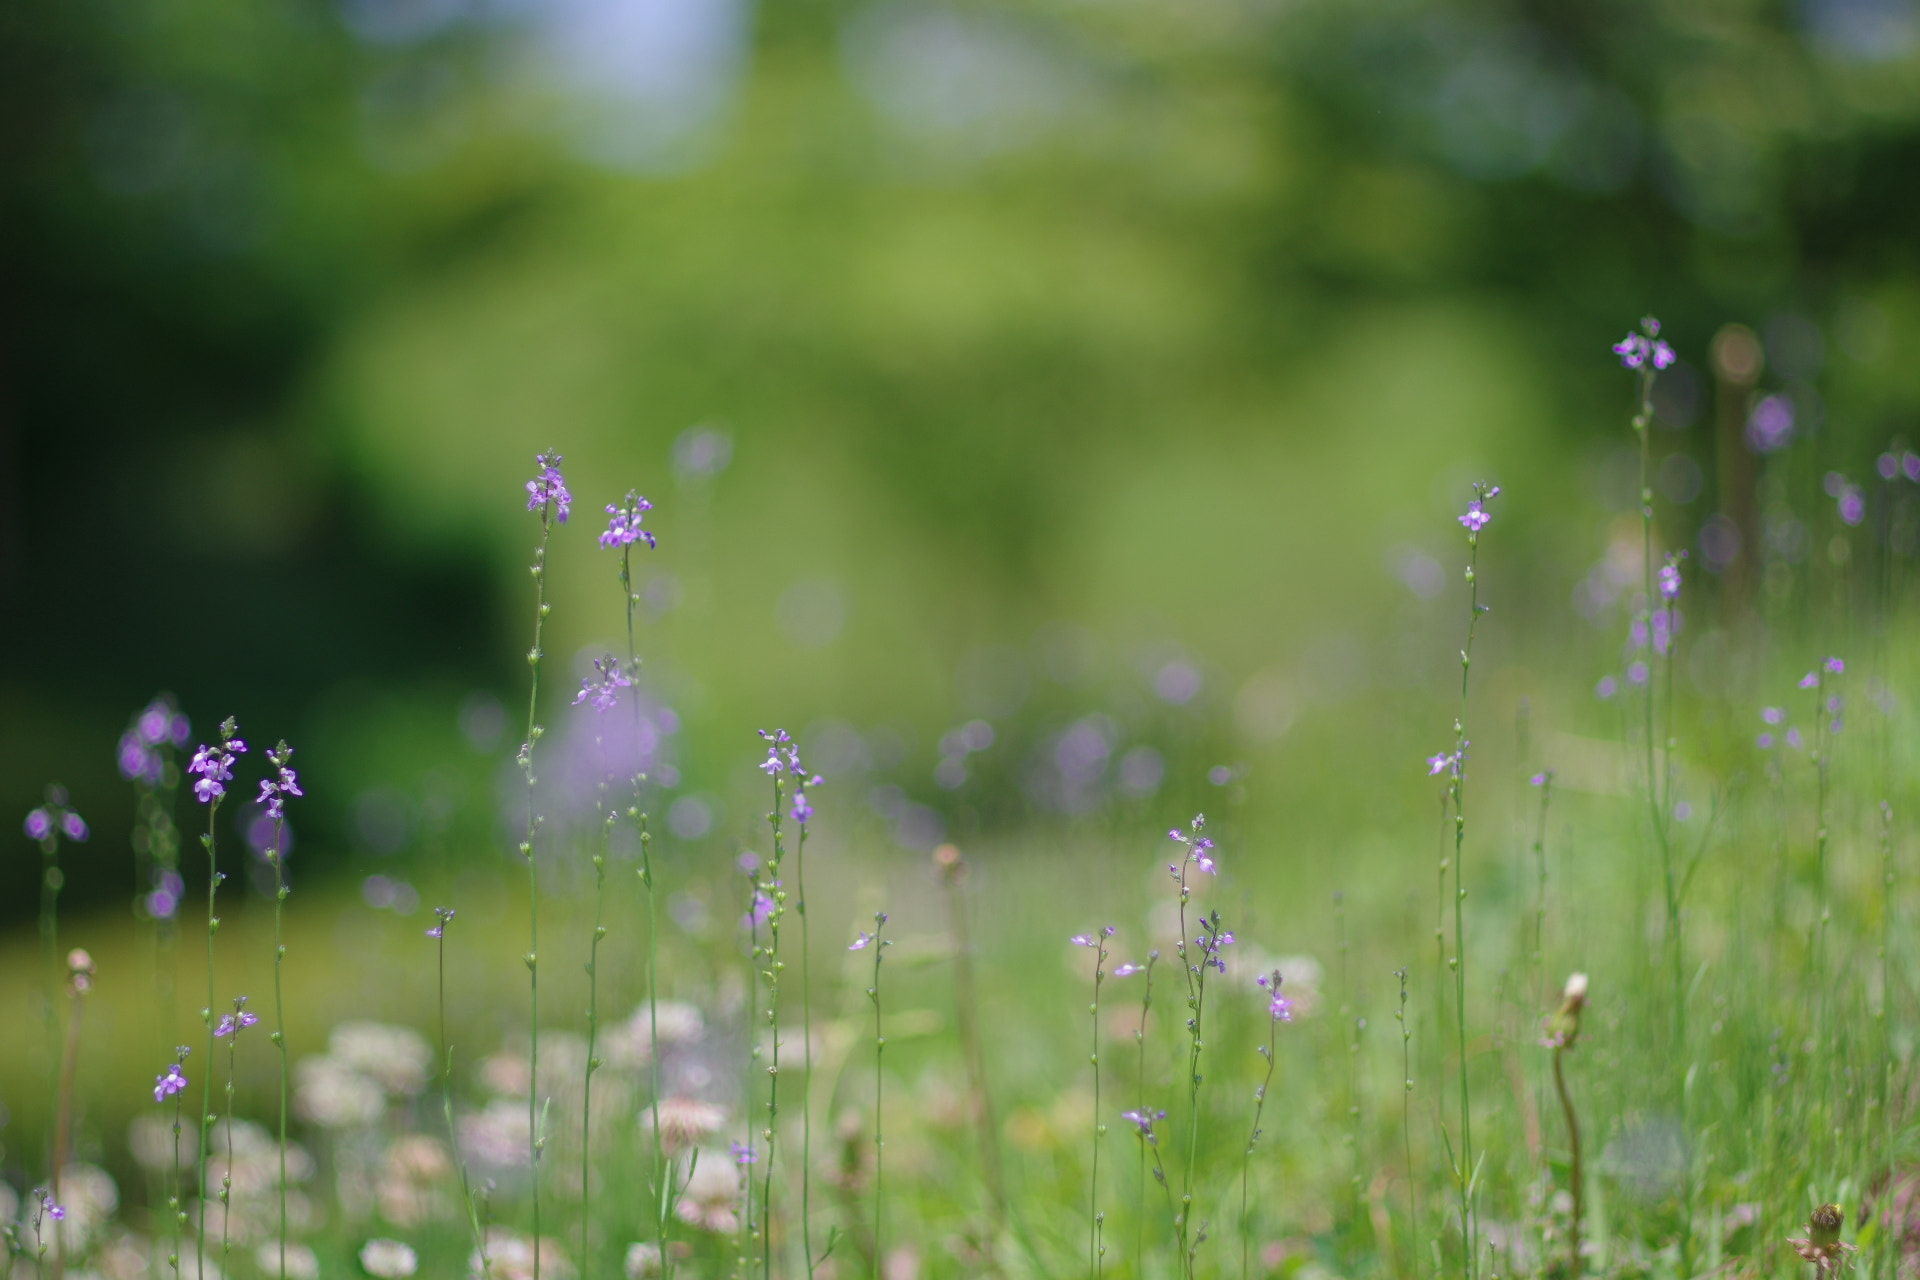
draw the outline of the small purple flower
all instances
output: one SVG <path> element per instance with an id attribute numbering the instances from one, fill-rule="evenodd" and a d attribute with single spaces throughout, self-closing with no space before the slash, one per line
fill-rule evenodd
<path id="1" fill-rule="evenodd" d="M 1280 993 L 1282 978 L 1280 971 L 1276 969 L 1269 974 L 1263 974 L 1257 977 L 1256 983 L 1269 994 L 1269 1013 L 1271 1020 L 1278 1022 L 1292 1022 L 1293 1003 Z"/>
<path id="2" fill-rule="evenodd" d="M 1072 946 L 1091 948 L 1097 946 L 1094 934 L 1088 933 L 1082 933 L 1071 936 L 1068 941 Z"/>
<path id="3" fill-rule="evenodd" d="M 571 495 L 558 468 L 563 459 L 562 455 L 550 451 L 537 454 L 536 461 L 542 470 L 535 478 L 527 482 L 526 489 L 529 496 L 527 510 L 531 512 L 553 510 L 562 525 L 567 522 L 570 511 Z"/>
<path id="4" fill-rule="evenodd" d="M 638 541 L 644 541 L 651 549 L 657 545 L 654 534 L 641 527 L 642 515 L 653 507 L 650 501 L 630 490 L 623 504 L 606 506 L 610 521 L 608 529 L 599 535 L 599 545 L 604 549 L 629 546 Z"/>
<path id="5" fill-rule="evenodd" d="M 1803 749 L 1803 738 L 1797 727 L 1790 727 L 1785 733 L 1785 741 L 1788 746 L 1796 750 Z"/>
<path id="6" fill-rule="evenodd" d="M 1780 708 L 1768 706 L 1761 709 L 1760 714 L 1762 721 L 1769 725 L 1777 725 L 1781 723 L 1784 717 L 1784 712 Z"/>
<path id="7" fill-rule="evenodd" d="M 1809 671 L 1798 683 L 1798 687 L 1803 690 L 1812 690 L 1817 688 L 1820 682 L 1819 674 Z"/>
<path id="8" fill-rule="evenodd" d="M 68 839 L 75 842 L 86 842 L 90 833 L 85 821 L 75 812 L 68 810 L 61 815 L 61 829 Z"/>
<path id="9" fill-rule="evenodd" d="M 1490 522 L 1492 516 L 1484 510 L 1482 499 L 1476 498 L 1470 501 L 1467 512 L 1459 517 L 1459 522 L 1471 532 L 1476 534 Z"/>
<path id="10" fill-rule="evenodd" d="M 1901 470 L 1909 481 L 1920 482 L 1920 454 L 1907 452 L 1902 455 L 1901 462 Z"/>
<path id="11" fill-rule="evenodd" d="M 438 923 L 424 931 L 427 937 L 438 940 L 444 938 L 445 928 L 457 913 L 455 909 L 447 907 L 435 907 L 435 913 Z"/>
<path id="12" fill-rule="evenodd" d="M 1600 700 L 1610 700 L 1618 693 L 1618 680 L 1613 674 L 1602 677 L 1597 683 L 1595 689 L 1595 696 Z"/>
<path id="13" fill-rule="evenodd" d="M 24 830 L 30 839 L 41 841 L 49 838 L 54 829 L 54 821 L 45 808 L 37 808 L 30 811 L 23 823 Z"/>
<path id="14" fill-rule="evenodd" d="M 1145 972 L 1148 966 L 1127 962 L 1116 967 L 1110 976 L 1117 978 L 1122 978 Z"/>
<path id="15" fill-rule="evenodd" d="M 1892 481 L 1898 478 L 1900 474 L 1900 460 L 1896 455 L 1890 452 L 1885 452 L 1876 459 L 1876 471 L 1884 481 Z"/>
<path id="16" fill-rule="evenodd" d="M 1217 874 L 1217 866 L 1210 853 L 1215 847 L 1210 838 L 1204 836 L 1205 814 L 1199 814 L 1193 819 L 1187 832 L 1183 832 L 1176 828 L 1169 831 L 1169 838 L 1187 847 L 1187 855 L 1199 870 L 1208 874 Z M 1176 879 L 1181 879 L 1181 869 L 1170 866 L 1170 870 Z"/>
<path id="17" fill-rule="evenodd" d="M 1669 555 L 1667 562 L 1660 570 L 1658 576 L 1658 589 L 1661 596 L 1668 601 L 1677 600 L 1681 592 L 1682 584 L 1679 562 L 1685 558 L 1686 552 L 1683 551 Z"/>
<path id="18" fill-rule="evenodd" d="M 731 1144 L 731 1154 L 737 1166 L 743 1167 L 754 1164 L 758 1158 L 754 1148 L 747 1144 L 735 1140 Z"/>
<path id="19" fill-rule="evenodd" d="M 582 679 L 582 687 L 571 704 L 576 706 L 590 699 L 594 711 L 604 713 L 618 704 L 619 690 L 631 687 L 633 681 L 624 671 L 620 662 L 611 654 L 605 658 L 592 660 L 595 674 Z"/>
<path id="20" fill-rule="evenodd" d="M 170 920 L 176 914 L 184 894 L 184 880 L 177 872 L 166 870 L 159 873 L 156 888 L 146 896 L 147 911 L 155 920 Z"/>
<path id="21" fill-rule="evenodd" d="M 791 813 L 792 821 L 805 826 L 813 814 L 814 810 L 807 798 L 805 791 L 801 790 L 796 793 Z"/>
<path id="22" fill-rule="evenodd" d="M 1824 664 L 1825 671 L 1831 674 L 1842 674 L 1845 670 L 1844 661 L 1836 657 L 1829 657 Z"/>
<path id="23" fill-rule="evenodd" d="M 42 1211 L 46 1217 L 56 1222 L 63 1221 L 67 1213 L 66 1209 L 56 1203 L 49 1196 L 43 1196 L 41 1202 Z"/>
<path id="24" fill-rule="evenodd" d="M 1554 775 L 1554 771 L 1548 770 L 1530 776 L 1529 785 L 1535 787 L 1544 787 Z"/>
<path id="25" fill-rule="evenodd" d="M 855 941 L 847 948 L 851 952 L 859 951 L 869 948 L 876 940 L 875 935 L 861 931 Z"/>
<path id="26" fill-rule="evenodd" d="M 154 1096 L 156 1103 L 163 1102 L 166 1098 L 184 1091 L 190 1082 L 178 1062 L 169 1065 L 164 1073 L 156 1078 Z"/>
<path id="27" fill-rule="evenodd" d="M 1129 1122 L 1137 1128 L 1140 1137 L 1150 1143 L 1157 1145 L 1154 1129 L 1155 1122 L 1166 1118 L 1167 1112 L 1163 1110 L 1151 1110 L 1142 1108 L 1123 1112 L 1121 1118 Z"/>
<path id="28" fill-rule="evenodd" d="M 1626 674 L 1629 682 L 1637 686 L 1646 684 L 1649 678 L 1649 668 L 1647 663 L 1641 660 L 1637 660 L 1628 666 Z"/>
<path id="29" fill-rule="evenodd" d="M 223 1015 L 214 1033 L 217 1038 L 236 1034 L 240 1031 L 257 1024 L 260 1020 L 258 1015 L 245 1011 L 248 996 L 239 996 L 234 1001 L 235 1009 L 233 1013 Z"/>
<path id="30" fill-rule="evenodd" d="M 303 797 L 304 793 L 299 787 L 296 773 L 289 764 L 293 750 L 282 738 L 275 748 L 268 750 L 268 758 L 275 770 L 274 776 L 261 780 L 257 803 L 265 805 L 269 816 L 277 823 L 284 820 L 284 799 L 289 796 Z"/>
<path id="31" fill-rule="evenodd" d="M 1774 746 L 1775 740 L 1773 734 L 1766 732 L 1762 732 L 1758 737 L 1756 743 L 1757 747 L 1762 750 L 1770 750 Z"/>

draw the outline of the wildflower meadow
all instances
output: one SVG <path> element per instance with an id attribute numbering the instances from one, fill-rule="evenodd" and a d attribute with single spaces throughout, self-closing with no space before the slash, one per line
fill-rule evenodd
<path id="1" fill-rule="evenodd" d="M 886 735 L 827 720 L 694 745 L 649 652 L 647 576 L 678 554 L 660 475 L 600 473 L 551 448 L 493 500 L 520 521 L 522 685 L 461 706 L 462 732 L 500 742 L 477 768 L 485 812 L 369 875 L 308 877 L 299 836 L 331 770 L 322 749 L 166 693 L 87 733 L 122 784 L 73 793 L 50 780 L 16 837 L 38 862 L 37 925 L 4 952 L 4 1275 L 9 1278 L 668 1277 L 709 1280 L 953 1277 L 1505 1277 L 1904 1276 L 1920 1266 L 1914 943 L 1916 687 L 1910 633 L 1920 460 L 1899 437 L 1857 458 L 1795 425 L 1793 400 L 1740 373 L 1750 332 L 1681 333 L 1649 317 L 1588 347 L 1613 400 L 1635 498 L 1574 595 L 1588 631 L 1526 625 L 1553 612 L 1508 536 L 1527 494 L 1492 457 L 1451 492 L 1406 577 L 1428 613 L 1391 684 L 1323 719 L 1282 768 L 1245 765 L 1224 722 L 1265 716 L 1260 688 L 1210 704 L 1203 663 L 1180 656 L 1080 693 L 1075 715 L 1006 703 L 945 733 L 930 777 L 974 815 L 970 827 L 887 780 Z M 1737 455 L 1758 496 L 1688 534 L 1674 503 L 1659 396 L 1682 356 L 1738 385 Z M 680 786 L 679 758 L 697 749 L 735 781 L 733 820 Z M 111 922 L 63 904 L 71 869 L 132 888 Z M 611 641 L 568 658 L 548 651 L 556 625 L 580 621 Z M 129 848 L 101 852 L 88 821 L 109 809 L 131 815 Z M 330 740 L 380 758 L 371 731 Z"/>

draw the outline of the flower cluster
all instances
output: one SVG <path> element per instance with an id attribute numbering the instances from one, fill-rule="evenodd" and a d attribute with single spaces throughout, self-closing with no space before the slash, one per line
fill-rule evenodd
<path id="1" fill-rule="evenodd" d="M 191 760 L 187 772 L 200 775 L 192 787 L 197 798 L 203 803 L 211 804 L 225 795 L 224 782 L 232 780 L 231 767 L 239 755 L 248 751 L 247 744 L 237 737 L 237 721 L 229 716 L 219 727 L 221 741 L 216 747 L 202 744 Z"/>
<path id="2" fill-rule="evenodd" d="M 284 821 L 284 799 L 288 796 L 303 796 L 304 792 L 299 787 L 296 774 L 289 764 L 293 750 L 282 738 L 266 755 L 275 772 L 274 776 L 261 780 L 259 795 L 256 802 L 266 806 L 268 815 L 276 822 Z"/>
<path id="3" fill-rule="evenodd" d="M 594 675 L 582 679 L 582 687 L 572 703 L 576 706 L 589 699 L 594 710 L 603 713 L 613 708 L 618 702 L 619 690 L 631 687 L 633 681 L 623 669 L 623 664 L 611 654 L 605 658 L 593 660 Z"/>
<path id="4" fill-rule="evenodd" d="M 527 511 L 532 512 L 543 512 L 551 510 L 562 524 L 567 522 L 570 513 L 571 495 L 558 468 L 563 459 L 559 452 L 548 451 L 537 454 L 536 461 L 541 469 L 539 474 L 525 485 L 528 496 Z"/>
<path id="5" fill-rule="evenodd" d="M 1681 593 L 1682 581 L 1679 564 L 1686 556 L 1686 550 L 1668 555 L 1666 564 L 1658 571 L 1658 590 L 1661 597 L 1668 602 L 1676 601 Z"/>
<path id="6" fill-rule="evenodd" d="M 1845 673 L 1845 662 L 1837 657 L 1829 657 L 1814 671 L 1808 672 L 1799 682 L 1799 689 L 1816 691 L 1824 690 L 1827 676 L 1835 676 Z M 1843 730 L 1843 699 L 1837 691 L 1827 695 L 1822 703 L 1822 708 L 1829 718 L 1828 732 L 1836 735 Z"/>
<path id="7" fill-rule="evenodd" d="M 1676 357 L 1670 346 L 1658 337 L 1661 327 L 1659 321 L 1650 315 L 1641 320 L 1641 332 L 1631 332 L 1611 349 L 1620 357 L 1624 368 L 1638 370 L 1650 364 L 1654 370 L 1665 370 L 1675 363 Z"/>
<path id="8" fill-rule="evenodd" d="M 1757 746 L 1762 750 L 1771 750 L 1775 745 L 1776 740 L 1772 729 L 1783 723 L 1785 714 L 1782 708 L 1768 706 L 1761 708 L 1760 714 L 1762 721 L 1770 728 L 1761 732 L 1757 739 Z M 1784 743 L 1797 751 L 1804 743 L 1798 727 L 1788 727 L 1784 734 Z"/>
<path id="9" fill-rule="evenodd" d="M 1257 983 L 1269 996 L 1268 1010 L 1271 1020 L 1277 1022 L 1292 1022 L 1293 1002 L 1281 994 L 1282 973 L 1277 967 L 1268 974 L 1262 974 L 1256 979 Z"/>
<path id="10" fill-rule="evenodd" d="M 1203 834 L 1205 826 L 1205 817 L 1202 813 L 1193 819 L 1186 833 L 1176 828 L 1169 831 L 1169 838 L 1185 846 L 1182 866 L 1169 865 L 1169 872 L 1177 879 L 1183 879 L 1184 863 L 1189 860 L 1202 872 L 1217 875 L 1217 866 L 1210 853 L 1214 848 L 1214 842 Z"/>
<path id="11" fill-rule="evenodd" d="M 23 822 L 23 829 L 30 839 L 46 845 L 63 837 L 74 842 L 85 842 L 91 833 L 84 820 L 69 807 L 68 794 L 64 788 L 56 784 L 47 786 L 45 803 L 29 812 Z"/>
<path id="12" fill-rule="evenodd" d="M 792 776 L 794 788 L 794 800 L 791 816 L 794 821 L 804 826 L 810 819 L 814 811 L 806 795 L 807 788 L 823 785 L 823 778 L 817 775 L 809 776 L 801 761 L 797 745 L 783 728 L 771 731 L 761 730 L 760 735 L 768 744 L 768 756 L 758 767 L 777 782 L 784 776 Z"/>
<path id="13" fill-rule="evenodd" d="M 424 931 L 426 937 L 437 940 L 443 939 L 446 927 L 457 913 L 454 909 L 446 907 L 435 907 L 435 914 L 438 923 Z"/>
<path id="14" fill-rule="evenodd" d="M 1220 953 L 1225 947 L 1235 943 L 1235 935 L 1230 931 L 1222 931 L 1219 912 L 1215 910 L 1200 922 L 1201 935 L 1193 940 L 1200 953 L 1200 969 L 1211 965 L 1223 976 L 1226 972 L 1226 966 Z"/>
<path id="15" fill-rule="evenodd" d="M 190 723 L 163 694 L 136 715 L 117 745 L 116 758 L 120 772 L 126 780 L 143 782 L 149 786 L 160 786 L 165 779 L 166 759 L 163 749 L 183 747 L 189 739 Z"/>
<path id="16" fill-rule="evenodd" d="M 599 545 L 604 549 L 629 546 L 638 541 L 644 541 L 650 549 L 656 547 L 655 534 L 640 527 L 644 513 L 652 509 L 651 501 L 630 490 L 622 504 L 608 505 L 605 509 L 610 518 L 608 529 L 599 535 Z"/>

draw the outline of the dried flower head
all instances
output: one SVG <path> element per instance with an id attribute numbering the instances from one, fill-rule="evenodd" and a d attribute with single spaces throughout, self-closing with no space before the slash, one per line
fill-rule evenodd
<path id="1" fill-rule="evenodd" d="M 1788 1242 L 1802 1259 L 1814 1264 L 1818 1275 L 1826 1275 L 1844 1269 L 1851 1261 L 1848 1255 L 1858 1251 L 1857 1247 L 1844 1242 L 1839 1238 L 1845 1215 L 1837 1204 L 1824 1203 L 1813 1210 L 1808 1223 L 1808 1236 L 1800 1238 L 1789 1238 Z"/>

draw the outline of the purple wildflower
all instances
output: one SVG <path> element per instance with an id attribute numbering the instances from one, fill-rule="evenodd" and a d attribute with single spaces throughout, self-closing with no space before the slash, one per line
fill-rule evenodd
<path id="1" fill-rule="evenodd" d="M 791 813 L 792 821 L 802 825 L 806 824 L 813 814 L 814 811 L 803 789 L 796 793 Z"/>
<path id="2" fill-rule="evenodd" d="M 751 903 L 749 911 L 742 919 L 742 924 L 752 929 L 765 924 L 772 916 L 775 908 L 775 902 L 772 896 L 762 889 L 756 888 Z M 775 881 L 776 888 L 779 882 Z"/>
<path id="3" fill-rule="evenodd" d="M 1865 517 L 1865 496 L 1863 490 L 1849 483 L 1838 498 L 1838 514 L 1843 523 L 1851 527 L 1860 525 Z"/>
<path id="4" fill-rule="evenodd" d="M 1531 776 L 1529 780 L 1529 785 L 1535 787 L 1544 787 L 1552 775 L 1552 771 L 1544 771 Z"/>
<path id="5" fill-rule="evenodd" d="M 1844 661 L 1836 657 L 1829 657 L 1824 664 L 1826 672 L 1837 675 L 1845 672 L 1845 666 Z"/>
<path id="6" fill-rule="evenodd" d="M 731 1143 L 731 1152 L 736 1165 L 744 1167 L 755 1163 L 757 1159 L 754 1147 L 736 1140 Z"/>
<path id="7" fill-rule="evenodd" d="M 161 920 L 172 919 L 178 910 L 184 891 L 184 880 L 176 871 L 164 870 L 157 875 L 157 886 L 146 898 L 147 911 L 153 918 Z"/>
<path id="8" fill-rule="evenodd" d="M 224 1037 L 257 1024 L 259 1020 L 258 1015 L 243 1012 L 237 1015 L 231 1014 L 223 1014 L 214 1034 L 217 1037 Z"/>
<path id="9" fill-rule="evenodd" d="M 1757 736 L 1756 744 L 1759 749 L 1764 750 L 1769 750 L 1773 748 L 1775 741 L 1773 734 L 1764 732 Z"/>
<path id="10" fill-rule="evenodd" d="M 1142 1108 L 1123 1112 L 1121 1118 L 1129 1122 L 1137 1128 L 1139 1136 L 1150 1144 L 1157 1144 L 1154 1128 L 1155 1123 L 1166 1118 L 1167 1114 L 1165 1110 L 1151 1110 Z"/>
<path id="11" fill-rule="evenodd" d="M 1920 455 L 1911 452 L 1907 452 L 1902 455 L 1901 462 L 1902 473 L 1911 481 L 1920 482 Z"/>
<path id="12" fill-rule="evenodd" d="M 610 519 L 609 528 L 599 535 L 599 545 L 604 549 L 629 546 L 638 541 L 644 541 L 651 549 L 657 545 L 654 534 L 641 527 L 642 515 L 653 507 L 650 501 L 630 490 L 622 504 L 605 507 Z"/>
<path id="13" fill-rule="evenodd" d="M 1595 689 L 1595 696 L 1601 700 L 1609 700 L 1618 693 L 1618 680 L 1613 674 L 1602 677 L 1597 683 Z"/>
<path id="14" fill-rule="evenodd" d="M 156 1078 L 156 1084 L 153 1092 L 156 1103 L 163 1102 L 166 1098 L 184 1091 L 190 1083 L 180 1064 L 177 1062 L 169 1065 L 164 1073 Z"/>
<path id="15" fill-rule="evenodd" d="M 527 482 L 526 489 L 529 496 L 527 508 L 530 512 L 552 510 L 561 524 L 566 523 L 570 512 L 571 495 L 558 468 L 563 459 L 557 452 L 550 451 L 537 454 L 536 461 L 542 470 L 535 478 Z"/>
<path id="16" fill-rule="evenodd" d="M 1643 685 L 1647 683 L 1649 678 L 1649 668 L 1647 662 L 1637 660 L 1628 666 L 1626 674 L 1629 682 L 1635 685 Z"/>
<path id="17" fill-rule="evenodd" d="M 873 944 L 876 939 L 875 935 L 861 931 L 855 941 L 847 948 L 850 952 L 864 950 Z"/>
<path id="18" fill-rule="evenodd" d="M 1276 969 L 1269 974 L 1260 975 L 1256 980 L 1258 985 L 1266 991 L 1270 997 L 1268 1009 L 1271 1020 L 1278 1022 L 1292 1022 L 1293 1003 L 1280 993 L 1282 978 L 1280 971 Z"/>
<path id="19" fill-rule="evenodd" d="M 427 937 L 438 940 L 444 937 L 445 928 L 456 915 L 456 910 L 448 907 L 435 907 L 435 913 L 438 923 L 424 931 Z"/>
<path id="20" fill-rule="evenodd" d="M 1768 706 L 1761 709 L 1760 715 L 1764 723 L 1771 725 L 1777 725 L 1781 723 L 1784 717 L 1784 712 L 1780 708 Z"/>
<path id="21" fill-rule="evenodd" d="M 1211 854 L 1215 846 L 1211 839 L 1204 836 L 1205 816 L 1201 813 L 1193 819 L 1187 832 L 1183 832 L 1176 828 L 1169 831 L 1170 838 L 1186 847 L 1186 856 L 1202 872 L 1217 875 L 1217 866 Z M 1179 869 L 1170 867 L 1176 879 L 1182 878 Z"/>
<path id="22" fill-rule="evenodd" d="M 260 792 L 255 802 L 266 806 L 268 815 L 277 823 L 284 821 L 284 801 L 287 796 L 305 796 L 299 786 L 296 773 L 289 764 L 293 750 L 283 739 L 266 754 L 275 771 L 273 776 L 260 780 Z"/>
<path id="23" fill-rule="evenodd" d="M 1614 344 L 1612 350 L 1620 357 L 1624 368 L 1638 370 L 1650 362 L 1655 370 L 1664 370 L 1675 362 L 1676 356 L 1668 344 L 1657 338 L 1661 327 L 1655 318 L 1650 316 L 1642 318 L 1642 333 L 1630 333 L 1621 342 Z"/>
<path id="24" fill-rule="evenodd" d="M 23 824 L 24 831 L 31 840 L 40 841 L 47 839 L 54 829 L 53 819 L 44 808 L 37 808 L 30 811 Z"/>
<path id="25" fill-rule="evenodd" d="M 1670 601 L 1677 600 L 1681 592 L 1682 580 L 1679 564 L 1687 555 L 1683 550 L 1669 555 L 1667 562 L 1660 570 L 1658 576 L 1658 590 L 1663 599 Z"/>
<path id="26" fill-rule="evenodd" d="M 1820 682 L 1819 674 L 1809 671 L 1798 683 L 1798 687 L 1803 690 L 1812 690 L 1817 688 Z"/>
<path id="27" fill-rule="evenodd" d="M 576 706 L 590 699 L 594 711 L 604 713 L 618 704 L 618 690 L 631 687 L 633 681 L 622 669 L 622 665 L 612 654 L 605 658 L 592 660 L 595 674 L 582 679 L 582 687 L 571 704 Z"/>
<path id="28" fill-rule="evenodd" d="M 245 742 L 236 737 L 238 723 L 230 717 L 220 725 L 221 741 L 218 746 L 201 745 L 188 766 L 188 772 L 201 775 L 194 785 L 195 796 L 203 803 L 211 804 L 225 794 L 223 783 L 232 779 L 231 767 L 239 754 L 244 754 L 248 749 Z"/>
<path id="29" fill-rule="evenodd" d="M 1803 738 L 1797 727 L 1790 727 L 1785 733 L 1785 741 L 1788 746 L 1796 750 L 1803 749 Z"/>
<path id="30" fill-rule="evenodd" d="M 43 1212 L 46 1217 L 56 1222 L 63 1221 L 67 1212 L 65 1208 L 57 1204 L 48 1196 L 42 1196 L 41 1207 Z"/>
<path id="31" fill-rule="evenodd" d="M 1094 934 L 1088 933 L 1082 933 L 1071 936 L 1068 941 L 1072 946 L 1091 948 L 1097 946 Z"/>
<path id="32" fill-rule="evenodd" d="M 86 842 L 90 833 L 85 821 L 75 812 L 68 810 L 61 815 L 61 829 L 68 839 L 77 842 Z"/>
<path id="33" fill-rule="evenodd" d="M 66 789 L 56 783 L 46 786 L 44 803 L 29 812 L 23 821 L 23 830 L 29 838 L 44 845 L 56 845 L 59 838 L 63 836 L 71 842 L 85 842 L 90 834 L 87 824 L 69 805 L 69 798 Z"/>
<path id="34" fill-rule="evenodd" d="M 1127 962 L 1116 967 L 1110 976 L 1117 978 L 1122 978 L 1145 972 L 1148 966 Z"/>

